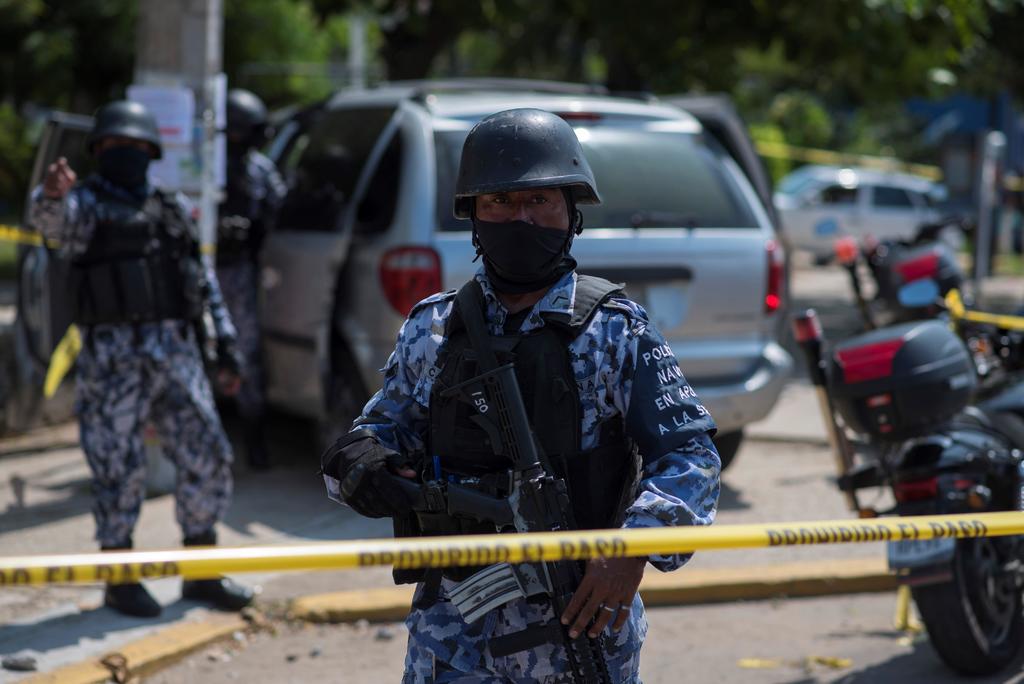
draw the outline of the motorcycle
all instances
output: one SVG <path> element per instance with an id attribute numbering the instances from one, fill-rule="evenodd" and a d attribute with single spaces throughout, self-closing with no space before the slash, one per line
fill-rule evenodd
<path id="1" fill-rule="evenodd" d="M 1015 377 L 1024 366 L 1024 318 L 993 316 L 966 311 L 954 289 L 941 310 L 953 320 L 954 328 L 940 320 L 917 320 L 879 327 L 829 346 L 812 309 L 793 319 L 796 338 L 804 352 L 837 462 L 839 489 L 860 517 L 935 515 L 1024 509 L 1024 385 Z M 901 585 L 908 585 L 933 647 L 946 665 L 965 675 L 995 674 L 1015 659 L 1024 643 L 1024 540 L 1019 537 L 915 540 L 888 543 L 887 558 Z M 901 306 L 913 311 L 935 306 L 939 288 L 932 280 L 919 280 L 900 288 Z M 881 487 L 890 490 L 894 504 L 884 511 L 860 506 L 858 491 Z"/>
<path id="2" fill-rule="evenodd" d="M 912 240 L 866 240 L 861 247 L 852 237 L 839 238 L 834 245 L 836 259 L 850 274 L 853 287 L 858 299 L 863 297 L 868 304 L 859 304 L 869 328 L 876 327 L 876 311 L 888 323 L 930 317 L 934 312 L 905 306 L 900 302 L 899 293 L 902 287 L 912 282 L 928 279 L 935 282 L 943 296 L 953 289 L 964 292 L 966 277 L 957 259 L 956 253 L 942 237 L 952 232 L 963 235 L 972 230 L 964 218 L 951 215 L 934 223 L 922 225 Z M 872 298 L 866 297 L 860 274 L 862 270 L 870 275 L 873 286 Z"/>

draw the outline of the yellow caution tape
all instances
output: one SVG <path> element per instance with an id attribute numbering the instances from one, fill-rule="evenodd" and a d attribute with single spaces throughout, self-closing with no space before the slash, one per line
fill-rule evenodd
<path id="1" fill-rule="evenodd" d="M 773 669 L 781 667 L 787 663 L 784 660 L 776 658 L 740 658 L 737 663 L 740 668 L 747 669 Z"/>
<path id="2" fill-rule="evenodd" d="M 32 246 L 42 246 L 44 243 L 43 237 L 38 233 L 32 231 L 28 231 L 15 226 L 0 224 L 0 241 L 12 242 Z M 46 241 L 51 246 L 58 244 L 54 241 Z"/>
<path id="3" fill-rule="evenodd" d="M 801 147 L 773 141 L 754 141 L 759 155 L 825 165 L 856 165 L 883 170 L 903 171 L 938 181 L 943 177 L 941 168 L 933 165 L 909 163 L 890 157 L 845 153 L 829 150 Z"/>
<path id="4" fill-rule="evenodd" d="M 80 331 L 76 325 L 71 324 L 52 354 L 49 363 L 44 384 L 44 396 L 49 399 L 55 395 L 57 390 L 74 363 L 82 347 Z"/>
<path id="5" fill-rule="evenodd" d="M 741 658 L 737 663 L 740 668 L 747 669 L 774 669 L 784 666 L 788 666 L 810 670 L 816 665 L 820 665 L 833 669 L 845 669 L 851 667 L 853 663 L 851 659 L 832 656 L 822 656 L 810 655 L 799 661 L 788 661 L 778 658 Z"/>
<path id="6" fill-rule="evenodd" d="M 402 539 L 361 540 L 290 546 L 189 549 L 143 552 L 119 552 L 12 557 L 0 558 L 0 586 L 60 583 L 133 582 L 139 579 L 180 575 L 186 579 L 214 577 L 224 573 L 341 569 L 386 566 L 409 568 L 484 565 L 503 562 L 533 562 L 602 557 L 639 557 L 719 549 L 998 536 L 1024 533 L 1024 511 L 944 516 L 917 516 L 909 518 L 815 521 L 808 522 L 539 533 L 479 535 Z"/>
<path id="7" fill-rule="evenodd" d="M 900 585 L 897 589 L 897 602 L 894 617 L 894 628 L 900 631 L 913 634 L 923 632 L 923 627 L 917 619 L 911 609 L 911 591 L 909 585 Z"/>
<path id="8" fill-rule="evenodd" d="M 38 233 L 22 229 L 15 226 L 0 224 L 0 242 L 12 242 L 25 245 L 34 246 L 40 246 L 44 244 L 52 248 L 57 248 L 60 244 L 59 240 L 45 239 Z M 201 254 L 213 256 L 216 252 L 216 243 L 203 243 L 200 248 Z"/>
<path id="9" fill-rule="evenodd" d="M 947 309 L 954 320 L 963 320 L 978 323 L 989 324 L 1005 330 L 1024 330 L 1024 316 L 997 314 L 967 310 L 964 305 L 958 290 L 952 289 L 945 297 L 945 302 Z"/>

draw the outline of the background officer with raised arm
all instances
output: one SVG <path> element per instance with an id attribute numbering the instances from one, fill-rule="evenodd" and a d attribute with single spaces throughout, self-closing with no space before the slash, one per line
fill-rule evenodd
<path id="1" fill-rule="evenodd" d="M 521 108 L 492 115 L 473 128 L 464 144 L 456 190 L 455 215 L 473 220 L 473 239 L 484 265 L 461 291 L 436 294 L 417 304 L 400 330 L 395 351 L 385 366 L 383 388 L 372 397 L 351 431 L 324 454 L 323 471 L 330 495 L 369 517 L 394 517 L 397 536 L 494 532 L 494 524 L 442 514 L 419 514 L 394 476 L 459 484 L 496 497 L 509 494 L 509 462 L 497 456 L 479 420 L 447 391 L 479 373 L 476 346 L 467 337 L 467 301 L 483 315 L 492 349 L 502 363 L 512 361 L 536 443 L 567 487 L 576 526 L 582 528 L 706 525 L 713 521 L 719 492 L 720 460 L 711 442 L 716 426 L 680 372 L 673 354 L 642 308 L 609 282 L 577 274 L 570 249 L 583 224 L 577 205 L 600 203 L 596 183 L 571 126 L 550 112 Z M 647 561 L 664 572 L 682 566 L 688 555 L 590 560 L 580 584 L 562 615 L 551 615 L 551 605 L 518 598 L 488 611 L 480 620 L 465 621 L 451 598 L 453 587 L 476 569 L 446 568 L 442 571 L 395 570 L 396 582 L 419 582 L 410 616 L 405 682 L 577 681 L 561 640 L 530 643 L 530 626 L 560 620 L 571 639 L 601 639 L 611 682 L 638 681 L 639 653 L 647 627 L 637 590 Z"/>
<path id="2" fill-rule="evenodd" d="M 227 94 L 227 178 L 226 197 L 219 209 L 217 247 L 217 274 L 225 301 L 238 334 L 238 345 L 242 360 L 241 385 L 235 399 L 243 426 L 243 436 L 249 465 L 256 470 L 270 466 L 263 430 L 265 405 L 258 312 L 258 257 L 265 235 L 272 225 L 287 189 L 272 161 L 257 150 L 266 138 L 268 122 L 266 107 L 256 95 L 246 90 L 234 89 Z"/>
<path id="3" fill-rule="evenodd" d="M 93 475 L 94 510 L 97 538 L 103 550 L 129 549 L 145 491 L 143 428 L 148 420 L 156 425 L 163 445 L 177 469 L 176 510 L 186 546 L 215 544 L 215 527 L 230 503 L 232 453 L 215 407 L 196 334 L 197 323 L 208 309 L 216 327 L 219 380 L 228 393 L 238 390 L 238 365 L 234 331 L 211 266 L 201 258 L 196 227 L 183 197 L 156 189 L 146 181 L 149 162 L 163 155 L 156 122 L 141 104 L 118 100 L 99 109 L 87 144 L 99 171 L 80 182 L 63 157 L 50 167 L 42 185 L 34 190 L 28 221 L 47 238 L 59 241 L 62 255 L 71 260 L 69 291 L 73 299 L 74 321 L 82 330 L 83 346 L 77 361 L 76 408 L 79 417 L 81 443 Z M 182 596 L 209 602 L 226 609 L 241 609 L 253 599 L 251 590 L 227 579 L 185 581 Z M 156 616 L 162 608 L 141 584 L 108 585 L 104 604 L 129 615 Z"/>

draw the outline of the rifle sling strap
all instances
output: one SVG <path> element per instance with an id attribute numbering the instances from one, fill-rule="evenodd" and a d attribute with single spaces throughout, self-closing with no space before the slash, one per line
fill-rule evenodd
<path id="1" fill-rule="evenodd" d="M 481 371 L 486 372 L 497 369 L 498 363 L 488 333 L 483 315 L 484 303 L 483 291 L 478 281 L 473 277 L 459 289 L 456 298 L 456 304 L 472 348 L 476 353 Z"/>
<path id="2" fill-rule="evenodd" d="M 536 648 L 542 645 L 561 642 L 565 637 L 564 631 L 565 629 L 556 618 L 545 623 L 534 625 L 520 631 L 489 639 L 488 644 L 492 657 L 501 657 L 522 651 Z"/>

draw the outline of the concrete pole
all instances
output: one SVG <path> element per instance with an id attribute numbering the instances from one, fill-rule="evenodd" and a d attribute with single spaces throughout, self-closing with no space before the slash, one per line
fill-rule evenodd
<path id="1" fill-rule="evenodd" d="M 203 124 L 201 145 L 203 165 L 201 190 L 195 198 L 200 210 L 200 234 L 204 245 L 213 244 L 218 191 L 215 182 L 214 156 L 216 129 L 214 112 L 216 83 L 215 78 L 222 70 L 222 44 L 223 24 L 221 0 L 139 0 L 139 13 L 136 36 L 136 57 L 135 82 L 141 85 L 190 87 L 195 94 L 198 115 Z"/>
<path id="2" fill-rule="evenodd" d="M 986 134 L 982 147 L 978 204 L 978 219 L 975 240 L 974 287 L 976 297 L 980 296 L 982 281 L 990 275 L 989 270 L 991 256 L 994 206 L 998 198 L 998 186 L 997 169 L 1006 145 L 1005 135 L 999 131 L 991 131 Z"/>
<path id="3" fill-rule="evenodd" d="M 349 16 L 349 47 L 348 51 L 349 75 L 348 83 L 352 88 L 361 89 L 366 87 L 367 80 L 366 37 L 366 18 L 361 12 L 355 12 Z"/>
<path id="4" fill-rule="evenodd" d="M 140 85 L 191 88 L 195 95 L 196 109 L 200 122 L 202 173 L 199 193 L 189 193 L 200 210 L 199 220 L 200 238 L 204 247 L 215 243 L 215 221 L 219 196 L 214 169 L 216 132 L 215 114 L 216 76 L 222 71 L 222 41 L 223 25 L 221 0 L 139 0 L 139 11 L 136 35 L 135 83 Z M 146 426 L 147 487 L 151 493 L 167 493 L 174 490 L 176 473 L 151 428 Z"/>

